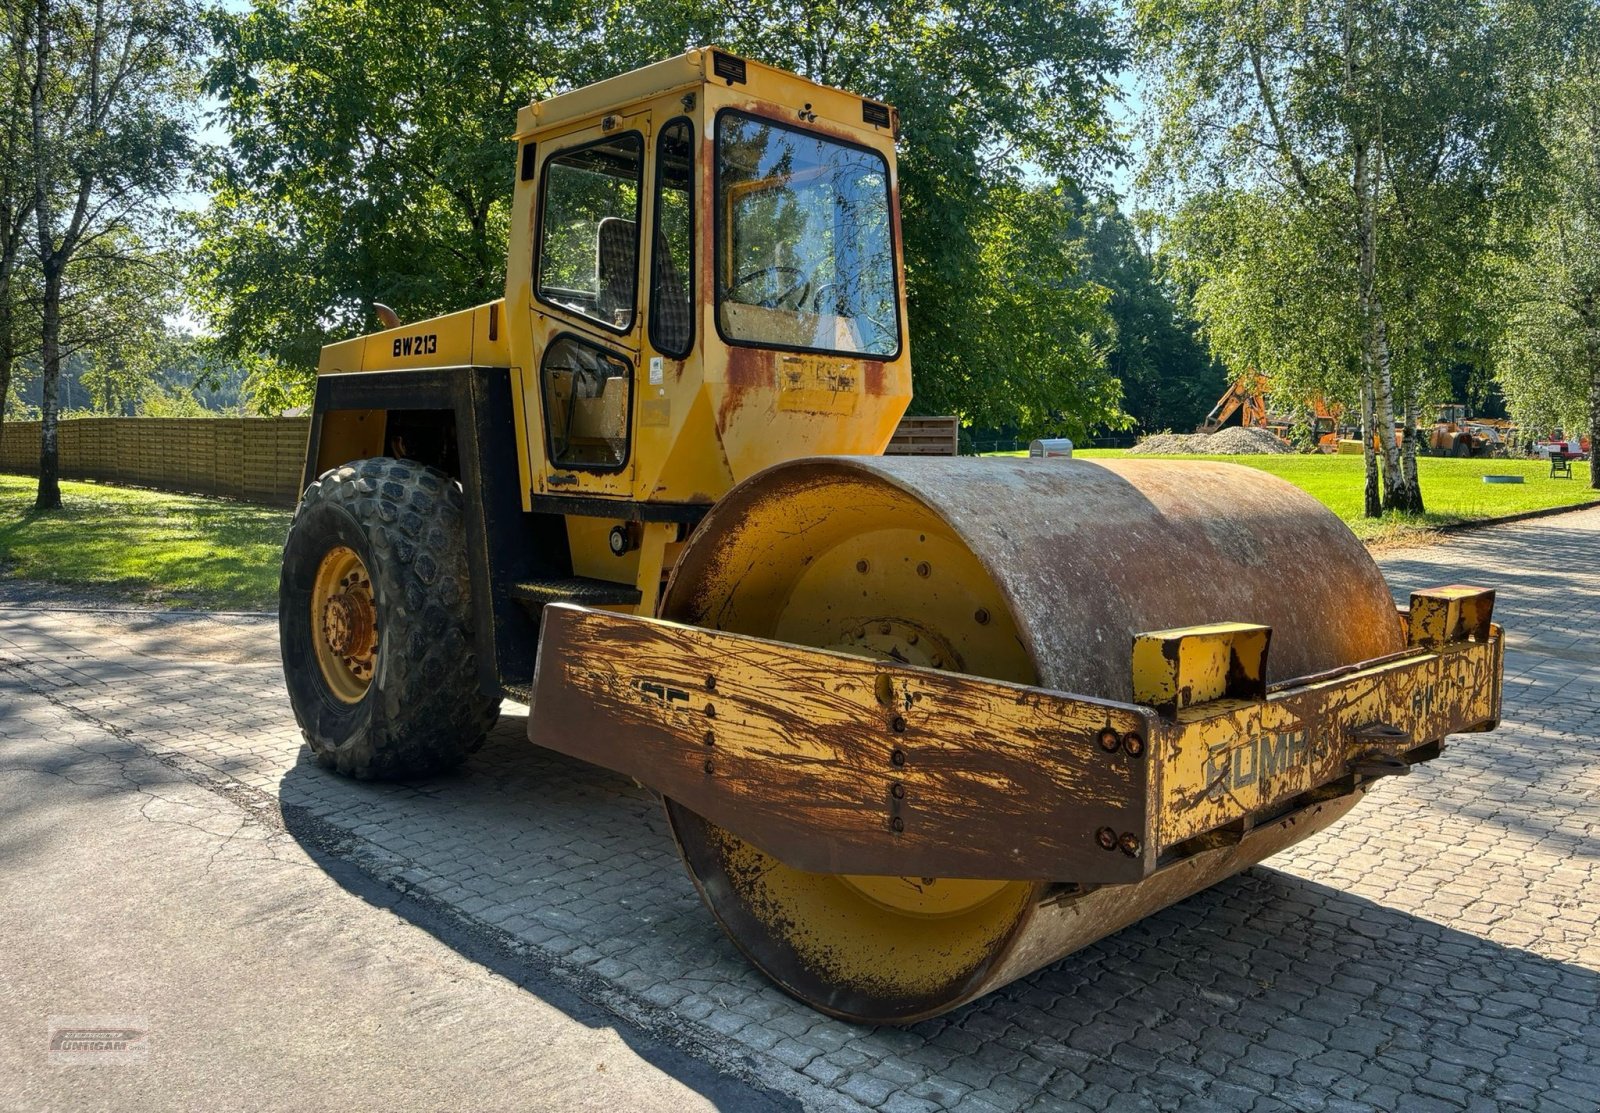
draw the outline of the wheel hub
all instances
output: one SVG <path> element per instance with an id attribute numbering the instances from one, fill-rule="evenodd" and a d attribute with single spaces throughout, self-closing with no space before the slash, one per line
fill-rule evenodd
<path id="1" fill-rule="evenodd" d="M 364 657 L 371 651 L 373 639 L 374 621 L 370 597 L 362 593 L 346 591 L 330 597 L 324 609 L 323 624 L 324 634 L 334 651 L 344 657 Z"/>
<path id="2" fill-rule="evenodd" d="M 341 545 L 329 551 L 319 565 L 312 591 L 311 607 L 318 663 L 331 692 L 347 704 L 361 701 L 373 678 L 379 642 L 376 610 L 370 578 L 363 562 L 354 551 Z"/>

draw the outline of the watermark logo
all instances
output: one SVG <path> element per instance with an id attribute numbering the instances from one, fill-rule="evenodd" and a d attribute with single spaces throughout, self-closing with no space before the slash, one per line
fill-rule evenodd
<path id="1" fill-rule="evenodd" d="M 52 1062 L 69 1065 L 144 1062 L 149 1055 L 149 1029 L 145 1018 L 137 1016 L 97 1016 L 53 1016 L 49 1018 L 48 1057 Z"/>

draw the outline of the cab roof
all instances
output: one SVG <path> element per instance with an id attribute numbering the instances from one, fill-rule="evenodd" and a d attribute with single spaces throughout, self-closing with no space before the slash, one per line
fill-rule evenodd
<path id="1" fill-rule="evenodd" d="M 751 98 L 785 103 L 791 99 L 833 122 L 858 129 L 898 134 L 898 116 L 893 107 L 814 82 L 795 74 L 709 46 L 692 49 L 686 53 L 525 106 L 519 112 L 516 139 L 521 140 L 535 134 L 609 112 L 617 112 L 662 95 L 707 84 L 741 85 Z"/>

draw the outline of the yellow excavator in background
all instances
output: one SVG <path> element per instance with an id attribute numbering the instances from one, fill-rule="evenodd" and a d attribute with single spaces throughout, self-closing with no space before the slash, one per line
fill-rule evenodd
<path id="1" fill-rule="evenodd" d="M 1195 431 L 1209 435 L 1225 427 L 1237 413 L 1241 427 L 1266 429 L 1285 443 L 1291 443 L 1296 415 L 1269 410 L 1269 382 L 1266 376 L 1252 371 L 1231 383 Z M 1300 407 L 1311 418 L 1313 438 L 1318 452 L 1333 453 L 1338 450 L 1339 426 L 1344 409 L 1337 403 L 1329 403 L 1319 394 L 1314 394 Z"/>

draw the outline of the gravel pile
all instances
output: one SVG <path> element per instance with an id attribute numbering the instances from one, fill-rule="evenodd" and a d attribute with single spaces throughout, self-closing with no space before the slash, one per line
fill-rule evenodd
<path id="1" fill-rule="evenodd" d="M 1163 433 L 1147 437 L 1127 451 L 1131 454 L 1169 455 L 1184 454 L 1248 455 L 1255 454 L 1291 454 L 1295 450 L 1266 430 L 1257 428 L 1232 427 L 1211 435 Z"/>

